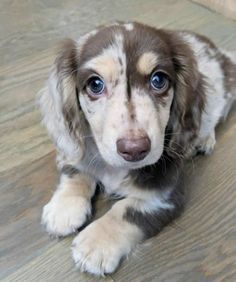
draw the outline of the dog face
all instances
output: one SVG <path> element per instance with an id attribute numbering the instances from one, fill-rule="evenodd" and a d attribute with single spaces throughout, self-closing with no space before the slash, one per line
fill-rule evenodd
<path id="1" fill-rule="evenodd" d="M 192 138 L 193 131 L 197 130 L 199 120 L 197 111 L 201 102 L 193 92 L 198 88 L 199 80 L 195 72 L 195 62 L 188 54 L 189 50 L 173 33 L 160 30 L 137 23 L 131 24 L 118 24 L 102 27 L 84 36 L 77 42 L 70 41 L 64 46 L 63 50 L 56 63 L 56 80 L 60 91 L 62 112 L 67 123 L 71 135 L 78 144 L 83 138 L 79 125 L 84 117 L 89 126 L 99 151 L 104 160 L 112 166 L 133 169 L 156 163 L 161 156 L 165 146 L 165 133 L 168 127 L 174 134 L 169 143 L 169 148 L 179 145 L 182 149 L 185 143 Z M 82 113 L 77 115 L 79 108 Z"/>
<path id="2" fill-rule="evenodd" d="M 168 123 L 173 94 L 174 69 L 169 49 L 165 41 L 152 30 L 128 29 L 124 26 L 119 27 L 115 26 L 102 29 L 90 38 L 84 45 L 80 54 L 80 63 L 77 75 L 79 98 L 80 104 L 88 122 L 100 153 L 107 163 L 114 166 L 133 168 L 142 167 L 156 162 L 160 157 L 163 151 L 165 129 Z M 96 46 L 91 51 L 90 46 Z"/>

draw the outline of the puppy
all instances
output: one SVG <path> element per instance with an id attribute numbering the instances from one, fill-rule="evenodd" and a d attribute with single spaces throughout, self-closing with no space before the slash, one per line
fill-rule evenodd
<path id="1" fill-rule="evenodd" d="M 91 223 L 75 237 L 72 247 L 74 261 L 81 270 L 97 275 L 103 275 L 115 271 L 121 259 L 129 254 L 142 241 L 157 234 L 165 226 L 179 215 L 183 207 L 184 197 L 180 183 L 181 168 L 185 160 L 199 151 L 207 154 L 211 153 L 215 145 L 215 127 L 221 119 L 226 117 L 236 97 L 236 56 L 218 49 L 213 43 L 203 36 L 190 32 L 161 30 L 138 23 L 117 23 L 97 29 L 83 36 L 77 41 L 67 40 L 53 67 L 45 89 L 41 93 L 40 102 L 44 123 L 57 149 L 57 163 L 60 173 L 60 182 L 56 191 L 50 201 L 43 209 L 42 222 L 49 234 L 56 236 L 66 236 L 77 231 L 91 217 L 91 202 L 97 183 L 102 183 L 107 194 L 116 195 L 119 199 L 105 215 Z"/>

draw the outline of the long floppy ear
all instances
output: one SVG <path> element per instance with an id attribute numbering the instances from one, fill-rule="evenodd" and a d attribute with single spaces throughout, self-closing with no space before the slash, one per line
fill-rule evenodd
<path id="1" fill-rule="evenodd" d="M 68 39 L 64 43 L 51 71 L 50 75 L 45 88 L 41 90 L 39 100 L 41 110 L 43 118 L 43 123 L 46 127 L 59 152 L 60 157 L 66 161 L 72 162 L 82 156 L 84 148 L 83 139 L 84 118 L 83 114 L 79 109 L 76 90 L 76 81 L 78 65 L 78 54 L 76 42 L 72 40 Z"/>
<path id="2" fill-rule="evenodd" d="M 169 141 L 167 153 L 174 155 L 176 153 L 187 156 L 191 154 L 194 149 L 194 142 L 199 132 L 200 128 L 202 111 L 204 110 L 205 99 L 204 93 L 206 85 L 204 78 L 199 72 L 197 68 L 197 64 L 192 51 L 188 45 L 182 41 L 179 41 L 178 38 L 174 38 L 173 47 L 173 55 L 172 57 L 175 68 L 176 75 L 176 79 L 173 102 L 171 109 L 171 114 L 168 126 Z"/>

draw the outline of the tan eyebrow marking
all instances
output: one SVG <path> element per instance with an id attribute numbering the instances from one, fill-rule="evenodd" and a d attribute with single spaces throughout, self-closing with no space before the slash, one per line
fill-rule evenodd
<path id="1" fill-rule="evenodd" d="M 106 49 L 102 54 L 93 58 L 85 64 L 85 68 L 90 68 L 94 70 L 98 73 L 104 78 L 108 80 L 115 80 L 118 76 L 119 74 L 118 61 L 110 52 L 106 52 Z"/>
<path id="2" fill-rule="evenodd" d="M 146 75 L 150 74 L 154 67 L 156 66 L 158 58 L 156 54 L 155 53 L 150 51 L 150 52 L 143 53 L 139 58 L 137 64 L 137 68 L 140 73 L 144 75 Z"/>
<path id="3" fill-rule="evenodd" d="M 123 75 L 125 66 L 126 60 L 125 54 L 123 50 L 123 38 L 121 34 L 117 34 L 114 39 L 114 41 L 110 46 L 105 49 L 104 48 L 100 54 L 100 55 L 95 56 L 88 61 L 84 64 L 84 68 L 87 68 L 92 69 L 95 71 L 108 81 L 114 81 L 118 79 L 120 75 Z"/>

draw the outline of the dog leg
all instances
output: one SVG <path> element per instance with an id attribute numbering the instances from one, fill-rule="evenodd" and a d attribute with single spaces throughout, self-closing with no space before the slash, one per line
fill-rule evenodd
<path id="1" fill-rule="evenodd" d="M 54 194 L 49 203 L 44 206 L 42 216 L 42 223 L 45 227 L 47 231 L 50 235 L 56 236 L 65 236 L 75 232 L 78 228 L 85 224 L 88 218 L 91 214 L 91 198 L 95 192 L 95 188 L 96 184 L 94 179 L 87 175 L 79 172 L 77 169 L 69 165 L 63 167 L 62 172 L 60 178 L 60 182 L 58 187 Z"/>
<path id="2" fill-rule="evenodd" d="M 154 196 L 150 194 L 149 201 L 144 201 L 141 199 L 128 197 L 115 203 L 111 209 L 103 216 L 86 227 L 74 240 L 72 246 L 72 251 L 74 260 L 78 268 L 82 271 L 88 272 L 97 275 L 103 275 L 114 272 L 118 266 L 122 258 L 126 257 L 135 247 L 135 246 L 146 238 L 150 237 L 158 233 L 167 223 L 173 219 L 177 208 L 174 203 L 169 202 L 158 196 Z"/>

